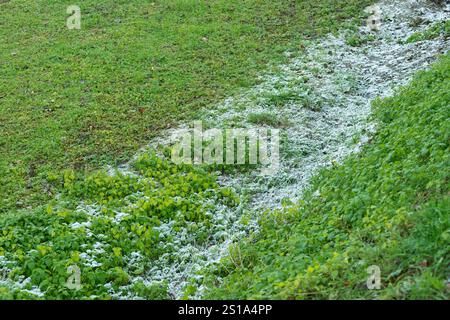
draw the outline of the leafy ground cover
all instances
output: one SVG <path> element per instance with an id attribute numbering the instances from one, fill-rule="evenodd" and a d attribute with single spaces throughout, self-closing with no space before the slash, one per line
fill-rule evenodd
<path id="1" fill-rule="evenodd" d="M 351 156 L 343 165 L 322 171 L 299 205 L 264 214 L 260 221 L 260 232 L 228 247 L 226 229 L 238 223 L 217 223 L 217 219 L 228 216 L 245 224 L 246 217 L 239 206 L 239 197 L 229 188 L 221 187 L 214 171 L 235 171 L 227 166 L 197 167 L 175 165 L 162 156 L 148 153 L 131 162 L 127 173 L 90 170 L 106 163 L 116 164 L 127 158 L 161 130 L 180 120 L 188 120 L 222 97 L 261 80 L 254 76 L 269 62 L 280 62 L 295 40 L 313 37 L 343 26 L 351 30 L 368 1 L 230 1 L 201 2 L 188 0 L 150 2 L 83 1 L 83 28 L 78 34 L 64 29 L 66 5 L 55 1 L 40 1 L 29 5 L 24 0 L 1 3 L 2 36 L 0 95 L 1 140 L 0 299 L 23 298 L 69 298 L 92 299 L 138 298 L 157 299 L 174 298 L 169 282 L 150 282 L 149 272 L 159 262 L 189 268 L 178 254 L 191 256 L 200 251 L 188 251 L 221 243 L 230 250 L 228 257 L 185 286 L 184 298 L 193 297 L 201 281 L 207 288 L 205 297 L 225 299 L 232 298 L 448 298 L 449 233 L 448 198 L 449 133 L 448 116 L 450 57 L 445 57 L 432 70 L 419 74 L 415 81 L 392 98 L 375 101 L 374 120 L 379 125 L 378 132 L 360 154 Z M 272 113 L 254 112 L 248 115 L 248 123 L 281 127 L 290 126 L 288 118 L 275 118 Z M 371 265 L 381 266 L 382 290 L 366 290 L 367 268 Z M 67 288 L 68 270 L 75 265 L 81 268 L 82 286 L 78 291 Z M 445 33 L 446 24 L 417 35 L 411 42 L 433 39 Z M 280 106 L 296 100 L 297 95 L 288 94 L 267 96 L 271 104 Z M 377 39 L 350 37 L 346 42 L 355 48 Z M 223 255 L 198 255 L 204 260 Z M 313 108 L 306 99 L 301 105 Z"/>
<path id="2" fill-rule="evenodd" d="M 219 187 L 215 175 L 201 168 L 187 165 L 176 165 L 153 154 L 144 154 L 133 165 L 136 175 L 111 174 L 101 171 L 85 177 L 76 177 L 73 172 L 65 172 L 64 192 L 59 199 L 30 213 L 0 215 L 0 252 L 3 277 L 0 281 L 0 299 L 21 298 L 35 298 L 60 299 L 73 298 L 110 299 L 116 295 L 153 299 L 169 299 L 166 283 L 146 285 L 142 280 L 131 281 L 131 278 L 143 275 L 154 258 L 178 249 L 170 237 L 161 237 L 159 228 L 166 223 L 176 233 L 187 232 L 194 237 L 188 241 L 194 241 L 200 246 L 210 237 L 213 229 L 212 213 L 218 204 L 230 207 L 236 206 L 239 200 L 228 188 Z M 67 285 L 68 269 L 72 266 L 79 266 L 83 285 L 77 291 Z"/>
<path id="3" fill-rule="evenodd" d="M 258 82 L 256 75 L 270 63 L 276 63 L 285 59 L 284 52 L 297 44 L 296 40 L 322 35 L 341 26 L 352 27 L 360 18 L 369 0 L 307 0 L 303 1 L 285 0 L 276 1 L 234 0 L 205 1 L 185 0 L 126 1 L 92 0 L 80 2 L 82 22 L 81 30 L 67 30 L 66 25 L 66 9 L 73 1 L 42 0 L 38 1 L 15 0 L 0 2 L 0 213 L 31 207 L 44 203 L 58 192 L 58 186 L 49 182 L 64 169 L 88 172 L 105 164 L 117 164 L 126 160 L 162 129 L 172 126 L 175 122 L 192 118 L 202 109 L 239 89 Z"/>
<path id="4" fill-rule="evenodd" d="M 447 55 L 429 71 L 421 72 L 410 85 L 399 90 L 394 97 L 375 101 L 373 118 L 378 125 L 378 132 L 360 154 L 349 157 L 342 165 L 324 170 L 313 180 L 312 187 L 299 205 L 278 211 L 266 213 L 260 222 L 261 232 L 233 246 L 229 257 L 223 260 L 221 266 L 209 275 L 207 298 L 232 299 L 266 298 L 271 299 L 340 299 L 344 298 L 449 299 L 449 285 L 448 281 L 450 257 L 449 179 L 450 150 L 449 143 L 450 59 Z M 367 268 L 373 265 L 381 267 L 381 290 L 368 290 L 366 283 L 369 276 Z"/>

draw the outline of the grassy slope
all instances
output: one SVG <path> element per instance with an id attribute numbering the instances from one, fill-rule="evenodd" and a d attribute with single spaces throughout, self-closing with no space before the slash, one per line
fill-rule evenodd
<path id="1" fill-rule="evenodd" d="M 369 0 L 278 0 L 220 0 L 216 1 L 174 0 L 135 1 L 89 0 L 81 2 L 82 18 L 82 30 L 68 30 L 65 26 L 66 8 L 72 1 L 41 0 L 37 1 L 13 0 L 0 3 L 0 213 L 36 205 L 48 199 L 55 191 L 48 178 L 59 174 L 61 169 L 91 170 L 105 163 L 113 164 L 126 159 L 160 130 L 180 120 L 192 118 L 199 110 L 238 89 L 254 83 L 258 72 L 270 62 L 282 61 L 283 52 L 299 39 L 322 34 L 348 23 L 346 19 L 358 17 Z"/>
<path id="2" fill-rule="evenodd" d="M 395 97 L 376 102 L 374 106 L 374 119 L 379 125 L 378 133 L 362 152 L 347 159 L 344 164 L 323 171 L 315 180 L 311 190 L 297 207 L 280 212 L 268 213 L 261 223 L 263 231 L 234 248 L 231 256 L 216 273 L 211 275 L 209 298 L 271 298 L 294 299 L 343 298 L 450 298 L 447 282 L 449 274 L 450 218 L 449 178 L 450 156 L 449 144 L 450 58 L 448 54 L 430 71 L 420 73 L 412 84 L 402 89 Z M 381 267 L 382 290 L 368 290 L 366 286 L 367 268 L 370 264 Z M 225 277 L 223 284 L 216 283 L 217 273 Z"/>

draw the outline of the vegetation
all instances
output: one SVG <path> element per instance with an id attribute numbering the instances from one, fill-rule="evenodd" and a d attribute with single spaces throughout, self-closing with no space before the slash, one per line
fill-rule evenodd
<path id="1" fill-rule="evenodd" d="M 297 40 L 322 35 L 343 26 L 351 26 L 360 19 L 364 7 L 370 0 L 331 1 L 327 0 L 278 0 L 220 0 L 216 1 L 174 0 L 134 1 L 86 0 L 81 3 L 81 30 L 67 30 L 66 25 L 66 9 L 73 1 L 41 0 L 37 1 L 18 0 L 0 2 L 0 157 L 0 214 L 18 209 L 29 209 L 52 198 L 58 191 L 48 180 L 66 168 L 78 172 L 91 171 L 106 164 L 115 165 L 128 159 L 162 129 L 169 127 L 178 121 L 192 119 L 203 107 L 208 106 L 241 88 L 255 84 L 259 72 L 271 62 L 275 64 L 286 58 L 283 53 L 297 44 Z"/>
<path id="2" fill-rule="evenodd" d="M 362 46 L 363 45 L 367 43 L 375 40 L 375 36 L 370 34 L 368 35 L 362 35 L 358 33 L 355 33 L 347 35 L 346 43 L 351 46 L 356 47 Z"/>
<path id="3" fill-rule="evenodd" d="M 314 181 L 312 187 L 298 205 L 274 212 L 267 212 L 260 221 L 261 232 L 232 247 L 230 255 L 209 277 L 209 298 L 230 299 L 300 299 L 341 298 L 446 299 L 450 297 L 448 278 L 450 255 L 448 250 L 450 243 L 449 195 L 450 131 L 448 103 L 450 99 L 450 56 L 447 55 L 429 71 L 420 73 L 411 85 L 401 89 L 394 97 L 375 102 L 373 119 L 378 125 L 378 131 L 362 153 L 351 156 L 345 163 L 323 171 Z M 367 267 L 377 265 L 381 270 L 381 290 L 368 290 L 366 284 L 368 278 Z M 216 282 L 220 276 L 224 280 Z"/>
<path id="4" fill-rule="evenodd" d="M 144 154 L 130 163 L 130 174 L 97 170 L 105 165 L 120 165 L 163 129 L 198 116 L 202 109 L 258 81 L 257 75 L 271 63 L 284 62 L 285 53 L 303 40 L 345 28 L 354 31 L 369 0 L 259 0 L 222 0 L 212 1 L 178 0 L 133 1 L 89 0 L 82 1 L 82 30 L 67 30 L 64 11 L 71 1 L 37 0 L 0 1 L 0 236 L 0 299 L 113 299 L 119 297 L 171 299 L 167 282 L 146 284 L 144 275 L 158 258 L 177 252 L 177 245 L 211 243 L 215 208 L 235 210 L 247 195 L 240 198 L 230 189 L 219 186 L 216 172 L 245 172 L 258 167 L 220 164 L 208 166 L 177 165 L 168 160 L 168 151 Z M 379 129 L 361 153 L 350 156 L 343 164 L 321 171 L 301 202 L 275 211 L 262 214 L 259 231 L 230 246 L 230 255 L 186 287 L 185 297 L 194 296 L 199 280 L 207 289 L 205 298 L 231 299 L 416 298 L 449 299 L 450 253 L 449 144 L 450 58 L 448 54 L 429 71 L 419 73 L 412 84 L 399 90 L 394 97 L 375 101 L 373 117 Z M 294 101 L 314 111 L 323 106 L 292 91 L 266 97 L 269 104 L 279 108 Z M 264 126 L 289 127 L 289 120 L 272 113 L 248 113 L 248 122 Z M 411 36 L 409 43 L 448 35 L 448 21 Z M 368 267 L 374 265 L 381 267 L 381 290 L 367 290 Z M 78 291 L 67 287 L 68 269 L 78 265 L 83 278 Z M 350 33 L 346 43 L 358 47 L 375 39 Z M 175 245 L 174 237 L 182 233 L 189 238 Z M 170 228 L 172 233 L 163 235 L 162 228 Z M 241 215 L 243 225 L 249 217 Z"/>
<path id="5" fill-rule="evenodd" d="M 446 38 L 450 37 L 450 21 L 442 21 L 437 23 L 436 23 L 431 26 L 423 31 L 415 33 L 409 37 L 406 41 L 408 43 L 412 43 L 420 41 L 429 40 L 435 39 L 442 35 L 442 36 Z"/>
<path id="6" fill-rule="evenodd" d="M 142 275 L 151 261 L 162 255 L 176 249 L 169 238 L 161 239 L 156 227 L 172 221 L 174 230 L 187 229 L 200 246 L 210 235 L 212 202 L 234 207 L 239 201 L 229 189 L 218 187 L 214 175 L 196 166 L 176 165 L 153 154 L 145 154 L 133 164 L 139 175 L 131 176 L 119 174 L 111 175 L 101 171 L 78 179 L 71 171 L 64 175 L 64 193 L 60 199 L 49 205 L 29 213 L 0 216 L 0 254 L 6 262 L 6 285 L 0 283 L 0 298 L 38 298 L 28 291 L 37 286 L 47 299 L 88 298 L 111 299 L 113 294 L 118 292 L 149 299 L 169 298 L 165 284 L 148 286 L 141 281 L 131 282 L 131 278 Z M 66 286 L 68 275 L 67 268 L 74 265 L 79 266 L 82 277 L 82 286 L 80 290 L 74 290 Z M 16 285 L 29 278 L 23 285 Z"/>
<path id="7" fill-rule="evenodd" d="M 276 115 L 272 113 L 264 112 L 260 112 L 262 113 L 252 113 L 248 115 L 248 119 L 249 123 L 255 124 L 258 125 L 266 125 L 274 127 L 279 127 L 288 126 L 289 124 L 289 120 L 284 118 L 280 118 Z"/>

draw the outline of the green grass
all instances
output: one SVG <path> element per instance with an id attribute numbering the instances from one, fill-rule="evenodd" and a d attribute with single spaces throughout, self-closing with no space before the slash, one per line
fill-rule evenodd
<path id="1" fill-rule="evenodd" d="M 443 21 L 441 22 L 435 23 L 423 31 L 412 34 L 406 41 L 408 43 L 414 43 L 416 42 L 435 39 L 442 35 L 446 38 L 450 37 L 450 21 Z"/>
<path id="2" fill-rule="evenodd" d="M 341 27 L 353 28 L 369 1 L 363 0 L 279 0 L 221 0 L 208 2 L 189 0 L 141 1 L 88 1 L 82 1 L 82 31 L 66 30 L 65 24 L 67 1 L 10 1 L 0 3 L 0 211 L 0 257 L 9 261 L 8 281 L 31 280 L 22 288 L 0 285 L 0 299 L 37 298 L 24 290 L 37 285 L 50 298 L 111 299 L 111 294 L 105 284 L 148 299 L 168 299 L 167 283 L 148 286 L 142 282 L 131 284 L 130 279 L 143 274 L 153 260 L 170 251 L 170 238 L 160 242 L 157 226 L 173 220 L 176 228 L 187 228 L 199 244 L 207 240 L 212 226 L 208 212 L 212 202 L 233 208 L 239 201 L 229 189 L 221 188 L 208 168 L 177 166 L 153 155 L 144 156 L 132 163 L 141 178 L 90 171 L 105 164 L 116 164 L 127 160 L 154 135 L 177 122 L 194 118 L 202 109 L 239 90 L 257 83 L 256 75 L 272 63 L 283 62 L 285 50 L 295 48 L 298 40 L 318 36 Z M 403 88 L 395 97 L 374 103 L 374 119 L 379 125 L 379 131 L 361 154 L 350 156 L 343 165 L 322 171 L 300 204 L 279 211 L 266 213 L 260 221 L 261 232 L 230 247 L 230 257 L 207 275 L 208 298 L 246 298 L 316 299 L 323 298 L 421 298 L 448 299 L 450 227 L 449 214 L 449 146 L 450 56 L 446 56 L 430 71 L 422 72 L 410 86 Z M 78 291 L 67 289 L 67 267 L 75 264 L 82 266 L 82 289 Z M 382 290 L 366 290 L 367 267 L 371 265 L 380 265 L 382 278 Z M 82 254 L 93 249 L 99 240 L 106 250 L 95 258 L 102 266 L 87 266 Z M 297 97 L 289 93 L 271 97 L 270 103 L 280 107 Z M 81 203 L 99 206 L 99 215 L 93 216 L 76 208 Z M 256 123 L 269 124 L 273 119 L 264 114 L 252 116 Z M 144 259 L 129 264 L 126 258 L 138 251 Z M 117 212 L 128 214 L 120 221 L 114 222 Z M 89 223 L 89 227 L 72 228 L 75 223 Z M 431 29 L 424 39 L 436 36 L 436 29 Z M 349 39 L 350 43 L 361 46 L 360 39 Z"/>
<path id="3" fill-rule="evenodd" d="M 394 97 L 375 101 L 373 118 L 378 124 L 378 132 L 360 154 L 351 155 L 343 164 L 323 171 L 314 180 L 311 188 L 298 205 L 278 211 L 266 213 L 260 221 L 261 232 L 233 246 L 229 258 L 223 260 L 221 266 L 209 273 L 206 283 L 210 288 L 206 298 L 236 299 L 449 299 L 450 295 L 448 282 L 450 259 L 450 199 L 448 191 L 450 184 L 450 139 L 449 107 L 450 99 L 450 55 L 446 55 L 429 71 L 421 72 L 410 85 L 401 89 Z M 369 276 L 366 268 L 375 264 L 381 268 L 381 290 L 368 290 L 366 283 Z M 223 281 L 217 282 L 218 277 L 223 277 Z"/>
<path id="4" fill-rule="evenodd" d="M 267 99 L 267 103 L 276 107 L 283 107 L 286 103 L 299 101 L 301 98 L 298 93 L 293 91 L 294 92 L 285 92 L 278 94 L 276 94 L 268 95 Z"/>
<path id="5" fill-rule="evenodd" d="M 273 113 L 266 112 L 262 112 L 260 113 L 252 113 L 248 115 L 248 122 L 253 124 L 260 125 L 265 125 L 277 128 L 281 127 L 285 127 L 289 126 L 289 120 L 285 118 L 281 118 L 276 115 Z"/>
<path id="6" fill-rule="evenodd" d="M 364 13 L 362 9 L 372 1 L 366 0 L 300 0 L 221 0 L 215 1 L 175 0 L 135 1 L 87 0 L 80 3 L 82 18 L 82 30 L 67 30 L 66 25 L 66 9 L 73 1 L 42 0 L 38 1 L 13 0 L 0 3 L 0 213 L 32 208 L 51 199 L 60 189 L 49 181 L 66 169 L 72 169 L 78 172 L 91 171 L 105 164 L 117 164 L 125 161 L 159 132 L 177 122 L 194 118 L 201 110 L 240 89 L 257 83 L 256 75 L 272 63 L 282 62 L 285 58 L 283 52 L 297 47 L 297 40 L 318 36 L 342 27 L 354 26 Z"/>
<path id="7" fill-rule="evenodd" d="M 363 45 L 367 43 L 375 40 L 375 36 L 371 34 L 367 35 L 362 35 L 358 33 L 352 33 L 354 34 L 349 34 L 346 38 L 346 43 L 351 46 L 356 47 L 362 46 Z"/>

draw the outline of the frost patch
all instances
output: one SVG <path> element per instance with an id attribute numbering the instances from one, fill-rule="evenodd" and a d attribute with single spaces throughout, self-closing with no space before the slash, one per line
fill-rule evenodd
<path id="1" fill-rule="evenodd" d="M 202 120 L 211 128 L 254 128 L 253 119 L 265 114 L 273 116 L 284 137 L 281 148 L 281 170 L 271 176 L 264 176 L 255 171 L 239 174 L 220 175 L 220 183 L 250 196 L 245 208 L 255 213 L 249 220 L 253 230 L 257 230 L 257 215 L 265 210 L 279 208 L 286 202 L 299 200 L 310 180 L 320 169 L 343 161 L 349 154 L 360 151 L 376 129 L 376 124 L 368 122 L 372 101 L 378 97 L 387 97 L 394 93 L 395 88 L 407 84 L 416 72 L 427 67 L 440 54 L 446 53 L 450 47 L 450 40 L 442 38 L 408 44 L 404 41 L 415 32 L 425 30 L 428 22 L 448 21 L 450 14 L 450 5 L 441 10 L 425 1 L 414 0 L 402 1 L 385 0 L 377 3 L 381 10 L 381 24 L 378 32 L 362 26 L 357 36 L 363 37 L 371 36 L 371 40 L 357 46 L 348 44 L 349 31 L 343 31 L 337 36 L 330 35 L 320 40 L 304 41 L 306 50 L 288 64 L 277 67 L 277 72 L 260 75 L 261 84 L 227 99 L 204 114 Z M 182 297 L 182 288 L 188 283 L 183 280 L 195 277 L 198 271 L 217 261 L 229 252 L 227 246 L 245 235 L 242 229 L 232 225 L 230 229 L 216 235 L 228 239 L 218 246 L 211 242 L 211 247 L 199 248 L 192 244 L 181 249 L 175 257 L 163 256 L 151 267 L 146 279 L 150 282 L 168 280 L 174 298 Z M 170 130 L 153 141 L 150 148 L 160 144 L 167 145 L 174 142 L 166 138 L 174 135 L 170 133 L 187 126 Z M 275 128 L 271 120 L 265 126 Z M 412 21 L 424 21 L 419 26 Z M 286 56 L 293 56 L 296 52 L 289 52 Z M 201 290 L 195 297 L 201 297 Z"/>
<path id="2" fill-rule="evenodd" d="M 84 220 L 71 223 L 70 228 L 86 235 L 86 243 L 79 254 L 80 264 L 92 268 L 98 267 L 114 254 L 123 259 L 131 273 L 130 280 L 116 290 L 111 282 L 103 285 L 114 299 L 141 299 L 133 290 L 133 286 L 141 282 L 145 286 L 166 283 L 172 298 L 184 298 L 186 288 L 194 286 L 197 290 L 189 290 L 188 297 L 201 298 L 203 288 L 201 284 L 204 271 L 218 264 L 228 255 L 230 246 L 258 229 L 258 217 L 262 212 L 279 208 L 285 204 L 300 199 L 310 180 L 320 169 L 342 161 L 351 153 L 360 151 L 376 130 L 376 124 L 368 122 L 373 98 L 391 96 L 396 88 L 407 83 L 416 72 L 427 67 L 440 54 L 446 53 L 450 47 L 450 40 L 443 38 L 412 43 L 404 43 L 413 33 L 426 29 L 426 22 L 447 21 L 450 15 L 449 5 L 443 10 L 424 1 L 415 0 L 399 1 L 386 0 L 378 2 L 381 12 L 381 24 L 378 31 L 372 31 L 367 27 L 361 27 L 356 36 L 369 39 L 358 44 L 348 42 L 350 31 L 342 31 L 339 35 L 301 43 L 306 49 L 301 52 L 289 52 L 290 62 L 260 76 L 261 84 L 228 98 L 204 113 L 202 119 L 206 127 L 219 129 L 264 127 L 281 130 L 280 167 L 276 174 L 268 176 L 257 170 L 218 175 L 220 185 L 235 190 L 242 200 L 238 206 L 228 206 L 213 197 L 194 197 L 193 193 L 188 194 L 189 201 L 197 201 L 206 212 L 207 223 L 196 223 L 188 220 L 180 227 L 174 220 L 164 219 L 150 230 L 158 234 L 157 246 L 162 253 L 152 260 L 133 247 L 131 252 L 121 257 L 121 248 L 111 247 L 105 234 L 91 232 L 100 221 L 112 222 L 110 226 L 120 231 L 135 210 L 150 199 L 140 191 L 120 198 L 120 210 L 109 212 L 99 204 L 79 203 L 76 213 Z M 30 293 L 40 297 L 45 294 L 29 284 L 30 278 L 21 278 L 14 282 L 6 278 L 0 278 L 0 285 Z M 140 182 L 151 184 L 155 181 L 138 174 L 129 164 L 116 169 L 108 168 L 108 175 L 134 176 Z M 172 133 L 188 126 L 181 126 L 164 132 L 136 157 L 159 145 L 167 146 L 174 142 Z M 0 269 L 11 270 L 15 264 L 0 257 Z M 214 189 L 203 192 L 214 195 Z M 179 200 L 176 196 L 169 199 L 175 202 Z"/>

